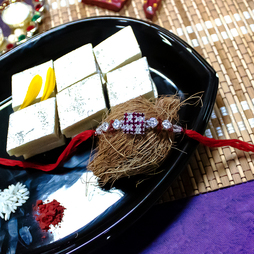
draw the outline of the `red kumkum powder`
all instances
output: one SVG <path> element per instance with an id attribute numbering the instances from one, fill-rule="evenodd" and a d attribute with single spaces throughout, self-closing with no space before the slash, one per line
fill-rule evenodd
<path id="1" fill-rule="evenodd" d="M 50 228 L 50 225 L 57 226 L 62 220 L 64 214 L 64 210 L 67 209 L 61 205 L 60 204 L 59 202 L 54 199 L 54 200 L 49 203 L 43 203 L 43 201 L 41 200 L 37 200 L 35 210 L 36 210 L 38 214 L 35 215 L 36 219 L 37 220 L 39 224 L 41 229 L 47 232 Z"/>

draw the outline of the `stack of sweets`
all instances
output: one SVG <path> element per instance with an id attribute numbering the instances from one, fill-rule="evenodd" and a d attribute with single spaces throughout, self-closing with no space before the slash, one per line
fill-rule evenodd
<path id="1" fill-rule="evenodd" d="M 100 43 L 94 49 L 95 57 L 103 76 L 107 82 L 106 85 L 110 108 L 139 96 L 143 96 L 150 99 L 151 98 L 157 97 L 157 91 L 150 75 L 148 63 L 146 57 L 143 57 L 137 40 L 131 26 L 127 26 Z"/>
<path id="2" fill-rule="evenodd" d="M 58 119 L 57 115 L 56 106 L 56 101 L 55 97 L 36 103 L 25 108 L 17 111 L 11 114 L 9 120 L 9 125 L 7 141 L 7 151 L 9 155 L 14 155 L 17 157 L 22 156 L 26 159 L 32 156 L 48 151 L 65 144 L 65 140 L 63 136 L 59 131 Z"/>
<path id="3" fill-rule="evenodd" d="M 149 67 L 146 58 L 141 58 L 142 54 L 137 40 L 131 27 L 127 26 L 103 41 L 92 49 L 91 43 L 72 51 L 58 59 L 54 63 L 56 72 L 57 88 L 58 92 L 57 96 L 57 102 L 61 131 L 67 137 L 72 137 L 80 133 L 85 130 L 90 129 L 96 126 L 101 122 L 103 114 L 107 111 L 103 87 L 103 80 L 109 79 L 105 87 L 108 94 L 109 102 L 110 107 L 125 102 L 130 99 L 143 95 L 150 98 L 155 97 L 156 90 L 152 82 L 149 71 Z M 86 54 L 81 53 L 86 49 Z"/>
<path id="4" fill-rule="evenodd" d="M 93 48 L 91 43 L 82 46 L 53 61 L 49 61 L 17 74 L 13 75 L 12 80 L 13 108 L 15 112 L 19 108 L 26 95 L 29 84 L 34 76 L 38 74 L 42 76 L 43 82 L 41 90 L 32 105 L 13 113 L 10 117 L 7 144 L 7 152 L 11 155 L 28 157 L 47 151 L 64 144 L 64 137 L 71 138 L 85 130 L 93 128 L 99 124 L 107 110 L 105 96 L 109 99 L 108 104 L 112 107 L 137 97 L 142 96 L 149 98 L 157 97 L 157 92 L 150 75 L 148 63 L 146 57 L 142 57 L 140 48 L 131 26 L 127 26 L 103 41 Z M 45 84 L 45 78 L 49 67 L 54 68 L 55 72 L 56 87 L 45 101 L 40 101 Z"/>
<path id="5" fill-rule="evenodd" d="M 118 68 L 137 60 L 142 57 L 142 54 L 138 43 L 134 33 L 131 26 L 127 26 L 111 36 L 106 39 L 94 47 L 94 52 L 96 60 L 105 79 L 107 73 Z"/>
<path id="6" fill-rule="evenodd" d="M 12 105 L 15 112 L 10 115 L 9 120 L 9 125 L 7 139 L 7 151 L 9 155 L 14 155 L 18 157 L 23 155 L 25 159 L 40 153 L 42 153 L 65 144 L 65 140 L 59 129 L 58 116 L 56 106 L 55 89 L 49 94 L 46 100 L 41 101 L 43 95 L 48 69 L 53 67 L 53 62 L 50 61 L 31 68 L 19 73 L 12 75 Z M 32 104 L 24 108 L 20 109 L 22 103 L 26 97 L 29 85 L 34 76 L 39 74 L 42 79 L 42 85 L 37 97 L 33 100 Z"/>
<path id="7" fill-rule="evenodd" d="M 58 93 L 56 97 L 57 99 L 57 105 L 59 116 L 61 132 L 67 137 L 72 137 L 80 133 L 97 125 L 102 120 L 102 115 L 107 110 L 102 86 L 101 77 L 94 55 L 92 45 L 93 44 L 89 43 L 72 51 L 56 60 L 54 63 L 56 73 L 57 87 Z"/>

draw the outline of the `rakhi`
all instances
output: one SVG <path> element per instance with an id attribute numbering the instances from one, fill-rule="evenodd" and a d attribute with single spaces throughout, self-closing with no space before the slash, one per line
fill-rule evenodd
<path id="1" fill-rule="evenodd" d="M 160 165 L 168 154 L 174 142 L 174 135 L 184 135 L 199 142 L 208 147 L 215 147 L 230 146 L 247 152 L 254 151 L 254 145 L 237 139 L 228 139 L 230 140 L 208 138 L 195 131 L 184 128 L 177 124 L 178 117 L 177 112 L 181 106 L 180 101 L 174 96 L 157 99 L 155 103 L 148 100 L 142 97 L 137 98 L 118 106 L 114 107 L 111 112 L 96 130 L 87 130 L 79 134 L 73 138 L 60 155 L 55 163 L 43 165 L 28 161 L 22 161 L 0 158 L 0 164 L 6 166 L 35 169 L 45 171 L 51 171 L 62 165 L 77 149 L 79 145 L 94 136 L 98 136 L 98 142 L 93 160 L 89 164 L 87 168 L 102 180 L 102 183 L 113 182 L 122 177 L 154 172 Z M 140 112 L 142 108 L 145 112 Z M 135 112 L 131 111 L 134 107 Z M 130 111 L 124 113 L 124 110 Z"/>
<path id="2" fill-rule="evenodd" d="M 111 131 L 122 129 L 125 134 L 134 134 L 132 135 L 138 134 L 145 135 L 145 130 L 150 128 L 155 129 L 156 127 L 157 132 L 165 131 L 172 132 L 176 134 L 182 133 L 195 140 L 198 141 L 204 145 L 209 147 L 213 147 L 230 146 L 238 149 L 243 151 L 250 152 L 250 151 L 254 152 L 254 145 L 237 139 L 223 139 L 217 140 L 219 139 L 208 138 L 193 130 L 185 129 L 178 125 L 172 123 L 167 119 L 162 121 L 160 118 L 157 119 L 153 117 L 149 119 L 145 119 L 144 113 L 137 113 L 135 112 L 131 113 L 124 113 L 124 120 L 113 120 L 109 123 L 105 122 L 100 125 L 95 131 L 95 135 L 100 135 L 108 131 L 113 132 Z"/>
<path id="3" fill-rule="evenodd" d="M 150 119 L 146 119 L 144 113 L 141 113 L 134 112 L 130 113 L 125 113 L 124 116 L 124 120 L 120 120 L 116 119 L 115 120 L 111 120 L 110 123 L 104 122 L 97 128 L 95 133 L 96 135 L 100 135 L 108 131 L 112 131 L 121 129 L 126 134 L 134 134 L 132 135 L 139 134 L 144 135 L 146 129 L 152 128 L 152 129 L 156 128 L 158 132 L 164 130 L 171 131 L 175 133 L 179 133 L 183 131 L 183 128 L 179 126 L 174 124 L 174 125 L 167 119 L 162 121 L 160 118 L 156 119 L 155 117 L 151 117 Z"/>

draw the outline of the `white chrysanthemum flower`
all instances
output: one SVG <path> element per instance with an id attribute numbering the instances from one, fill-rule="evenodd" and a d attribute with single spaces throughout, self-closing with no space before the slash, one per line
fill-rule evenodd
<path id="1" fill-rule="evenodd" d="M 0 216 L 2 219 L 9 220 L 11 212 L 15 213 L 15 211 L 18 207 L 23 205 L 29 197 L 29 192 L 26 186 L 18 182 L 16 185 L 12 184 L 2 191 L 0 191 Z"/>

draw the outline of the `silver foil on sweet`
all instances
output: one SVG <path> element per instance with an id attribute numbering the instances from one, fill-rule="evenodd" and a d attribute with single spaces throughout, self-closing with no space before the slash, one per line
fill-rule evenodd
<path id="1" fill-rule="evenodd" d="M 7 139 L 7 151 L 43 137 L 55 134 L 55 130 L 56 114 L 56 109 L 55 98 L 51 98 L 49 99 L 32 105 L 28 107 L 21 110 L 15 112 L 10 115 Z"/>

